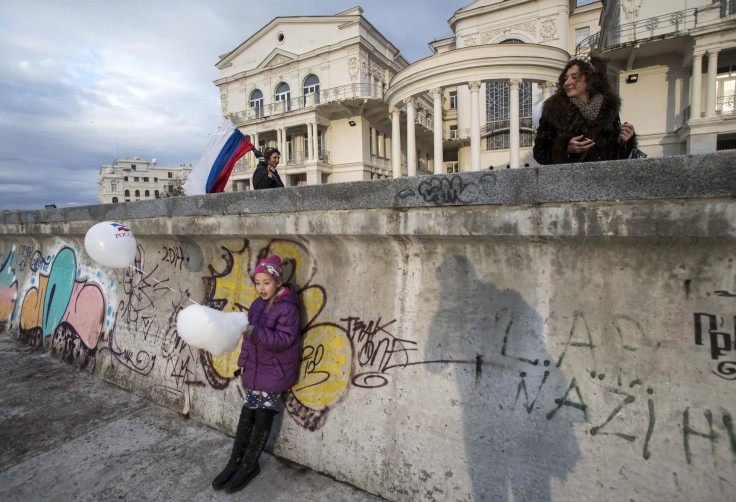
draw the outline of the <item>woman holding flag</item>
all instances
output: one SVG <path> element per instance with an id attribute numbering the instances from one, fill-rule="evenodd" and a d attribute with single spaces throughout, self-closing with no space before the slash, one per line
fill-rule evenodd
<path id="1" fill-rule="evenodd" d="M 280 161 L 280 154 L 279 149 L 268 147 L 262 157 L 259 151 L 255 150 L 254 153 L 257 157 L 260 157 L 258 165 L 253 175 L 252 180 L 254 189 L 265 189 L 285 187 L 277 171 L 277 167 Z"/>

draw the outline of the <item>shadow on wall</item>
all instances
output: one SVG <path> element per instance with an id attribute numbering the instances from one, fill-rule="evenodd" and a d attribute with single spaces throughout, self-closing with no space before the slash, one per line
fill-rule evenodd
<path id="1" fill-rule="evenodd" d="M 543 321 L 516 291 L 498 289 L 492 284 L 478 280 L 473 266 L 465 256 L 452 256 L 445 259 L 435 273 L 443 292 L 427 344 L 426 360 L 446 360 L 475 358 L 475 364 L 457 366 L 457 396 L 446 396 L 447 400 L 458 398 L 462 409 L 462 423 L 467 462 L 476 500 L 505 501 L 512 496 L 515 501 L 551 501 L 550 481 L 553 477 L 564 481 L 573 470 L 580 455 L 574 432 L 574 420 L 580 416 L 569 412 L 573 399 L 567 400 L 568 384 L 549 353 L 542 338 Z M 537 398 L 543 387 L 546 395 L 559 396 L 555 403 L 541 404 Z"/>

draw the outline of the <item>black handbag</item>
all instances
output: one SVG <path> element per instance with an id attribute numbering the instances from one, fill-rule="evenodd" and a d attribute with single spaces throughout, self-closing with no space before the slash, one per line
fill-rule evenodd
<path id="1" fill-rule="evenodd" d="M 646 158 L 649 156 L 648 155 L 637 147 L 634 147 L 631 151 L 628 156 L 628 159 L 639 159 Z"/>

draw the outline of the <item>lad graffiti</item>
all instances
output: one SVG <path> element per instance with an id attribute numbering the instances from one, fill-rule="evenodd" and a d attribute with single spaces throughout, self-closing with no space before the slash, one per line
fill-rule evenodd
<path id="1" fill-rule="evenodd" d="M 694 341 L 696 345 L 704 346 L 707 341 L 710 351 L 711 359 L 717 362 L 717 368 L 713 373 L 722 378 L 728 380 L 736 380 L 736 360 L 721 360 L 723 357 L 736 359 L 736 354 L 732 354 L 736 347 L 736 316 L 732 317 L 733 321 L 730 327 L 733 332 L 733 336 L 726 328 L 725 322 L 726 316 L 720 316 L 704 313 L 694 313 Z"/>

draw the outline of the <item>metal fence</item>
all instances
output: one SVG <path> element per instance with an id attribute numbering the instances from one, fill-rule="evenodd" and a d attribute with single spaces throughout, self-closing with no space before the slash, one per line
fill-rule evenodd
<path id="1" fill-rule="evenodd" d="M 691 8 L 612 27 L 604 27 L 600 32 L 581 41 L 576 47 L 576 55 L 592 51 L 603 51 L 616 46 L 661 36 L 671 35 L 695 28 L 697 21 L 697 9 Z M 736 0 L 727 0 L 731 3 Z"/>

